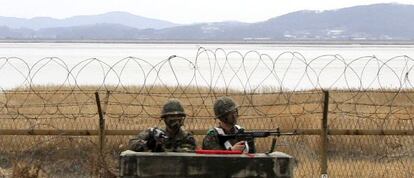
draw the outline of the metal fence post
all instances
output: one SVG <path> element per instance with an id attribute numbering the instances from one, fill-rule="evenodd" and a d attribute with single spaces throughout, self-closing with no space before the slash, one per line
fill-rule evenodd
<path id="1" fill-rule="evenodd" d="M 95 92 L 95 94 L 97 106 L 99 118 L 99 151 L 101 154 L 102 156 L 104 146 L 105 130 L 105 121 L 103 116 L 102 109 L 100 101 L 99 93 L 97 92 Z"/>
<path id="2" fill-rule="evenodd" d="M 324 103 L 323 104 L 323 116 L 321 126 L 322 131 L 321 134 L 321 160 L 320 164 L 321 170 L 321 178 L 328 178 L 328 174 L 327 169 L 328 169 L 327 160 L 327 155 L 328 137 L 327 139 L 328 131 L 328 122 L 329 102 L 329 91 L 323 90 Z"/>
<path id="3" fill-rule="evenodd" d="M 104 163 L 103 154 L 105 138 L 105 121 L 102 110 L 100 101 L 99 94 L 98 92 L 95 92 L 95 95 L 97 106 L 99 118 L 99 165 L 100 163 L 99 176 L 102 177 L 103 175 L 103 170 L 102 170 Z"/>

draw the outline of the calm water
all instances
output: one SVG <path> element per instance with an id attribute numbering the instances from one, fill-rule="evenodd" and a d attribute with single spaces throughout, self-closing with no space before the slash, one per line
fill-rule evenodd
<path id="1" fill-rule="evenodd" d="M 119 85 L 117 86 L 162 84 L 169 85 L 191 85 L 217 87 L 225 87 L 252 90 L 264 87 L 270 87 L 284 89 L 337 88 L 412 88 L 410 79 L 414 77 L 412 73 L 414 52 L 414 46 L 408 45 L 314 45 L 226 44 L 118 44 L 70 43 L 0 43 L 0 57 L 5 57 L 0 60 L 0 86 L 4 89 L 21 86 L 50 84 L 55 85 Z M 200 47 L 213 51 L 202 51 Z M 224 49 L 212 53 L 218 48 Z M 165 61 L 174 55 L 169 62 Z"/>

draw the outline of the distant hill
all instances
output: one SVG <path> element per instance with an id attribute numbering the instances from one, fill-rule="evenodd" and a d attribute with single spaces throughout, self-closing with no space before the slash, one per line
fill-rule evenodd
<path id="1" fill-rule="evenodd" d="M 103 14 L 97 15 L 92 15 L 76 16 L 68 18 L 62 19 L 56 19 L 48 17 L 37 17 L 29 19 L 10 17 L 0 17 L 0 26 L 6 26 L 10 28 L 26 28 L 36 30 L 44 28 L 69 27 L 78 26 L 88 26 L 98 24 L 115 24 L 127 26 L 139 29 L 145 29 L 149 28 L 158 29 L 171 27 L 179 25 L 174 23 L 166 21 L 148 18 L 134 15 L 129 13 L 123 12 L 111 12 Z"/>
<path id="2" fill-rule="evenodd" d="M 81 39 L 130 40 L 217 40 L 221 41 L 232 40 L 334 40 L 414 40 L 414 6 L 399 4 L 376 4 L 325 11 L 299 11 L 272 18 L 266 21 L 254 23 L 230 22 L 203 23 L 180 26 L 176 24 L 141 17 L 121 12 L 114 12 L 96 16 L 79 16 L 61 20 L 46 18 L 31 18 L 32 25 L 24 24 L 15 18 L 7 18 L 8 20 L 13 19 L 14 25 L 7 24 L 4 19 L 0 17 L 0 38 L 7 39 L 73 39 L 77 40 Z"/>
<path id="3" fill-rule="evenodd" d="M 299 11 L 273 18 L 263 22 L 247 24 L 243 23 L 214 23 L 185 26 L 180 26 L 168 29 L 163 29 L 159 30 L 163 38 L 175 38 L 179 32 L 188 32 L 186 36 L 182 36 L 182 38 L 199 39 L 238 40 L 289 40 L 294 39 L 305 40 L 309 39 L 318 40 L 354 40 L 358 39 L 377 40 L 414 40 L 414 5 L 390 4 L 373 4 L 375 5 L 358 6 L 334 10 L 319 12 L 321 11 Z"/>
<path id="4" fill-rule="evenodd" d="M 414 30 L 414 5 L 390 4 L 375 4 L 373 5 L 357 6 L 353 7 L 321 12 L 315 11 L 301 11 L 295 12 L 271 19 L 267 21 L 255 24 L 250 30 L 255 31 L 256 37 L 265 37 L 274 38 L 285 37 L 290 35 L 304 38 L 308 37 L 335 38 L 360 38 L 383 39 L 393 38 L 396 39 L 414 39 L 414 33 L 411 32 Z"/>

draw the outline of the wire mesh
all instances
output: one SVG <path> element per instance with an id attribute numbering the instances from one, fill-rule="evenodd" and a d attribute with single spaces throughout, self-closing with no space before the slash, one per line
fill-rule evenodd
<path id="1" fill-rule="evenodd" d="M 0 130 L 28 130 L 27 135 L 1 135 L 0 140 L 0 175 L 17 175 L 32 171 L 38 174 L 58 176 L 66 174 L 75 177 L 88 177 L 98 175 L 100 167 L 97 136 L 31 135 L 31 130 L 99 130 L 98 116 L 94 94 L 98 90 L 103 105 L 107 130 L 140 130 L 155 126 L 164 126 L 159 118 L 160 109 L 167 99 L 176 98 L 182 101 L 188 116 L 184 124 L 187 130 L 206 130 L 217 125 L 212 108 L 216 98 L 226 95 L 233 97 L 240 106 L 240 115 L 239 124 L 249 130 L 272 129 L 279 127 L 283 129 L 320 129 L 321 125 L 323 96 L 322 89 L 330 91 L 329 116 L 328 124 L 330 129 L 378 129 L 413 130 L 412 118 L 414 93 L 411 81 L 413 64 L 413 59 L 407 56 L 398 56 L 388 59 L 379 59 L 374 56 L 367 56 L 354 59 L 346 59 L 338 55 L 325 55 L 310 59 L 297 52 L 287 52 L 274 56 L 253 51 L 244 53 L 220 49 L 212 50 L 200 48 L 193 60 L 174 55 L 154 64 L 147 60 L 134 57 L 128 57 L 110 64 L 96 58 L 87 59 L 77 63 L 73 63 L 54 57 L 48 57 L 34 62 L 14 57 L 6 57 L 0 58 L 1 91 L 0 96 Z M 412 136 L 336 136 L 329 136 L 328 144 L 328 165 L 330 177 L 413 177 L 413 157 Z M 277 137 L 277 150 L 290 154 L 296 158 L 295 177 L 318 177 L 320 172 L 320 137 L 313 135 Z M 116 175 L 118 154 L 126 148 L 130 135 L 106 136 L 104 165 L 108 175 Z M 266 152 L 270 149 L 271 137 L 256 140 L 258 152 Z M 204 135 L 197 135 L 196 139 L 199 146 Z"/>

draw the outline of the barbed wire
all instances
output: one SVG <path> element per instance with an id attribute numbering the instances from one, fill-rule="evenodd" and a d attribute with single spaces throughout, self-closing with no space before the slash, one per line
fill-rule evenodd
<path id="1" fill-rule="evenodd" d="M 48 57 L 35 61 L 29 61 L 16 57 L 0 57 L 0 76 L 8 76 L 1 82 L 0 105 L 0 117 L 5 120 L 10 119 L 77 119 L 97 117 L 96 102 L 93 93 L 99 91 L 103 97 L 110 91 L 106 105 L 109 109 L 104 113 L 110 118 L 158 118 L 159 110 L 167 98 L 180 98 L 189 113 L 189 119 L 208 118 L 212 117 L 212 105 L 216 97 L 227 95 L 236 99 L 241 106 L 241 116 L 249 119 L 262 117 L 266 118 L 287 117 L 295 118 L 300 117 L 306 118 L 321 114 L 322 90 L 331 90 L 331 114 L 346 118 L 371 118 L 412 120 L 413 93 L 411 79 L 414 60 L 406 55 L 397 56 L 387 59 L 379 59 L 375 56 L 365 56 L 354 59 L 347 59 L 339 55 L 324 55 L 309 59 L 297 52 L 284 52 L 275 56 L 254 51 L 241 52 L 237 51 L 226 51 L 220 48 L 213 50 L 201 47 L 197 51 L 194 59 L 189 59 L 175 55 L 170 56 L 164 60 L 154 62 L 135 57 L 126 57 L 111 64 L 96 58 L 91 58 L 75 63 L 55 57 Z"/>
<path id="2" fill-rule="evenodd" d="M 240 106 L 240 124 L 249 129 L 272 129 L 279 127 L 286 129 L 320 129 L 323 110 L 323 90 L 329 90 L 329 129 L 414 129 L 414 92 L 412 83 L 414 60 L 407 56 L 396 56 L 389 59 L 380 59 L 375 56 L 365 56 L 354 59 L 348 59 L 338 55 L 324 55 L 309 59 L 297 52 L 285 52 L 274 56 L 256 51 L 241 52 L 216 49 L 199 48 L 193 60 L 173 55 L 161 61 L 146 60 L 135 57 L 127 57 L 110 64 L 95 57 L 76 62 L 64 60 L 57 57 L 48 57 L 35 61 L 26 60 L 16 57 L 0 57 L 0 129 L 22 130 L 49 129 L 60 131 L 89 129 L 96 130 L 98 126 L 97 102 L 94 93 L 99 92 L 104 110 L 107 129 L 130 130 L 144 129 L 162 124 L 159 118 L 161 107 L 168 98 L 177 98 L 181 100 L 187 114 L 185 129 L 194 130 L 208 129 L 218 123 L 214 120 L 213 104 L 217 97 L 227 95 L 235 99 Z M 360 138 L 345 136 L 330 136 L 330 152 L 334 153 L 331 158 L 340 157 L 339 162 L 350 169 L 357 162 L 363 162 L 366 157 L 375 158 L 370 168 L 381 168 L 383 160 L 389 164 L 410 165 L 412 158 L 412 138 L 388 136 L 383 137 L 367 136 Z M 22 140 L 17 144 L 15 137 L 6 135 L 2 137 L 3 148 L 16 152 L 15 158 L 20 159 L 40 157 L 42 164 L 47 165 L 62 153 L 71 153 L 73 146 L 79 147 L 74 155 L 92 155 L 97 146 L 97 137 L 67 136 L 63 134 L 54 136 L 37 136 L 18 138 Z M 278 138 L 283 143 L 288 143 L 286 148 L 280 148 L 298 158 L 301 162 L 295 172 L 296 177 L 318 176 L 319 136 L 293 136 L 288 138 Z M 127 137 L 120 139 L 116 135 L 117 139 L 108 139 L 108 148 L 105 152 L 107 164 L 118 158 L 118 151 L 125 149 L 122 145 L 126 143 Z M 259 150 L 267 149 L 269 140 L 257 140 Z M 343 173 L 356 172 L 337 168 L 334 170 Z M 71 160 L 86 160 L 86 157 L 81 159 L 70 157 Z M 88 164 L 98 159 L 92 156 Z M 408 161 L 398 160 L 407 156 Z M 80 164 L 75 161 L 69 166 Z M 56 172 L 48 168 L 49 173 Z M 330 165 L 335 167 L 336 162 Z M 392 173 L 397 177 L 398 173 Z"/>

